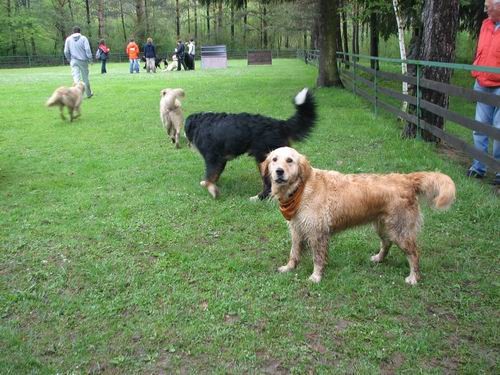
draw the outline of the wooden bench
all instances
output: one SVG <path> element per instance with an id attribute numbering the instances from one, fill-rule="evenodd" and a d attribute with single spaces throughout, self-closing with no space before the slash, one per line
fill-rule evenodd
<path id="1" fill-rule="evenodd" d="M 247 64 L 250 65 L 272 65 L 272 52 L 269 50 L 258 50 L 254 51 L 248 51 L 247 54 Z"/>

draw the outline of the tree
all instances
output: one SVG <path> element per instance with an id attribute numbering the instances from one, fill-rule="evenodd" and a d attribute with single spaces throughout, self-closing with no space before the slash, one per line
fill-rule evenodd
<path id="1" fill-rule="evenodd" d="M 415 44 L 416 51 L 414 59 L 426 61 L 448 62 L 451 63 L 455 61 L 455 48 L 456 36 L 459 25 L 459 0 L 425 0 L 422 11 L 421 19 L 422 27 L 422 33 L 416 36 L 421 40 L 417 40 Z M 428 79 L 445 83 L 449 83 L 451 76 L 451 69 L 427 67 L 423 69 L 423 76 Z M 422 92 L 422 99 L 438 105 L 444 108 L 448 108 L 448 96 L 444 94 L 431 90 L 424 89 Z M 433 114 L 423 109 L 422 118 L 425 122 L 442 129 L 444 125 L 442 117 Z M 415 137 L 417 132 L 416 125 L 408 123 L 403 132 L 403 137 Z M 423 140 L 436 142 L 437 138 L 425 130 L 422 134 Z"/>
<path id="2" fill-rule="evenodd" d="M 406 52 L 406 48 L 404 38 L 404 25 L 401 13 L 399 4 L 399 0 L 393 0 L 393 6 L 395 17 L 397 22 L 398 30 L 398 40 L 400 55 L 401 60 L 407 60 Z M 408 95 L 408 86 L 407 82 L 402 82 L 402 92 L 404 95 Z M 402 74 L 405 75 L 407 74 L 407 64 L 402 62 L 401 66 Z M 405 100 L 402 106 L 402 111 L 406 113 L 408 104 Z"/>
<path id="3" fill-rule="evenodd" d="M 98 0 L 98 10 L 97 14 L 98 22 L 98 36 L 100 39 L 105 37 L 105 26 L 104 7 L 104 0 Z"/>
<path id="4" fill-rule="evenodd" d="M 317 82 L 317 87 L 328 87 L 332 86 L 343 87 L 339 74 L 337 66 L 336 52 L 337 36 L 337 16 L 337 0 L 319 0 L 319 45 L 320 49 L 319 72 Z"/>

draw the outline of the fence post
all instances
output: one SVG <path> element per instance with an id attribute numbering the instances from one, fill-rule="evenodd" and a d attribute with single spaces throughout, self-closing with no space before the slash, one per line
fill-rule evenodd
<path id="1" fill-rule="evenodd" d="M 377 70 L 375 67 L 374 82 L 374 89 L 375 99 L 374 103 L 375 111 L 375 117 L 377 117 L 378 113 L 378 82 L 377 78 L 378 78 Z"/>
<path id="2" fill-rule="evenodd" d="M 353 93 L 356 94 L 356 60 L 354 60 L 353 65 Z"/>
<path id="3" fill-rule="evenodd" d="M 421 98 L 421 89 L 420 87 L 421 69 L 420 65 L 417 61 L 416 68 L 416 76 L 417 80 L 416 91 L 416 103 L 417 127 L 417 131 L 416 138 L 420 140 L 422 138 L 420 122 L 421 112 L 420 102 Z"/>

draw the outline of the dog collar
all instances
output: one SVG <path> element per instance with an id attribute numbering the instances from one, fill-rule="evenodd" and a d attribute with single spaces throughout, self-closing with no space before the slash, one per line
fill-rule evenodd
<path id="1" fill-rule="evenodd" d="M 280 205 L 279 207 L 282 214 L 287 221 L 290 221 L 296 214 L 298 210 L 301 200 L 305 186 L 305 183 L 300 183 L 296 190 L 289 196 L 287 200 L 283 201 L 279 199 Z"/>

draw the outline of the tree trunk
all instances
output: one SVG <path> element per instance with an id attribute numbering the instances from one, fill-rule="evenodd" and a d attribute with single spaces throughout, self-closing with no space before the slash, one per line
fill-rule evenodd
<path id="1" fill-rule="evenodd" d="M 122 0 L 119 0 L 120 9 L 120 13 L 122 29 L 123 33 L 124 41 L 125 44 L 127 41 L 127 37 L 125 25 L 123 8 L 123 4 Z"/>
<path id="2" fill-rule="evenodd" d="M 179 0 L 176 0 L 176 38 L 179 39 L 180 37 L 180 13 L 179 4 Z"/>
<path id="3" fill-rule="evenodd" d="M 379 57 L 379 38 L 377 14 L 375 11 L 371 11 L 370 16 L 370 55 L 374 57 Z M 379 70 L 379 64 L 378 60 L 370 60 L 370 64 L 372 69 Z"/>
<path id="4" fill-rule="evenodd" d="M 36 46 L 34 37 L 32 36 L 30 36 L 31 48 L 31 50 L 32 56 L 36 56 L 37 54 Z"/>
<path id="5" fill-rule="evenodd" d="M 194 0 L 194 37 L 197 42 L 198 34 L 198 26 L 197 9 L 197 0 Z"/>
<path id="6" fill-rule="evenodd" d="M 223 7 L 222 0 L 219 0 L 217 6 L 218 4 L 217 21 L 217 36 L 218 40 L 222 35 L 223 21 Z"/>
<path id="7" fill-rule="evenodd" d="M 399 0 L 393 0 L 393 7 L 396 19 L 398 30 L 398 40 L 401 60 L 405 60 L 407 59 L 405 43 L 404 38 L 404 23 L 401 14 L 399 4 Z M 402 92 L 404 95 L 408 95 L 408 82 L 402 82 Z M 403 75 L 406 75 L 408 71 L 406 63 L 401 63 L 401 70 Z M 401 110 L 406 113 L 408 109 L 408 102 L 404 101 Z"/>
<path id="8" fill-rule="evenodd" d="M 455 45 L 457 32 L 459 24 L 459 0 L 426 0 L 423 7 L 422 14 L 422 33 L 418 53 L 418 60 L 453 63 L 455 59 Z M 451 77 L 451 69 L 428 67 L 423 69 L 422 76 L 428 79 L 449 84 Z M 448 96 L 439 92 L 426 89 L 422 89 L 422 99 L 430 102 L 444 108 L 448 108 Z M 444 125 L 444 121 L 442 117 L 433 114 L 423 109 L 421 119 L 429 124 L 437 127 L 443 129 Z M 416 134 L 416 126 L 408 123 L 403 132 L 403 136 L 411 136 Z M 434 136 L 429 132 L 423 130 L 422 135 L 423 139 L 430 142 L 439 142 L 439 139 Z"/>
<path id="9" fill-rule="evenodd" d="M 101 39 L 105 37 L 105 26 L 104 7 L 104 0 L 98 0 L 98 12 L 97 16 L 98 20 L 98 38 Z"/>
<path id="10" fill-rule="evenodd" d="M 187 3 L 187 16 L 188 34 L 191 35 L 191 27 L 190 10 L 190 1 L 188 0 Z"/>
<path id="11" fill-rule="evenodd" d="M 263 7 L 263 41 L 264 49 L 267 49 L 268 47 L 268 31 L 267 26 L 268 28 L 267 19 L 267 8 L 265 4 Z"/>
<path id="12" fill-rule="evenodd" d="M 352 53 L 354 54 L 358 54 L 359 52 L 359 33 L 358 4 L 355 2 L 353 5 L 353 9 L 352 28 Z M 355 58 L 354 57 L 353 61 L 357 61 L 359 59 Z"/>
<path id="13" fill-rule="evenodd" d="M 336 15 L 336 28 L 337 26 L 336 36 L 337 40 L 336 41 L 336 50 L 340 52 L 343 52 L 342 38 L 341 27 L 341 17 L 340 12 L 337 12 Z"/>
<path id="14" fill-rule="evenodd" d="M 247 0 L 244 0 L 243 3 L 244 14 L 243 19 L 244 23 L 243 32 L 243 44 L 246 49 L 246 42 L 248 23 L 248 7 Z"/>
<path id="15" fill-rule="evenodd" d="M 235 37 L 235 26 L 234 9 L 234 5 L 231 1 L 230 10 L 230 20 L 231 24 L 230 28 L 231 36 L 231 43 L 234 47 Z"/>
<path id="16" fill-rule="evenodd" d="M 319 49 L 319 18 L 317 14 L 314 18 L 312 31 L 311 34 L 311 49 Z"/>
<path id="17" fill-rule="evenodd" d="M 91 44 L 92 36 L 91 27 L 90 8 L 89 0 L 85 0 L 86 13 L 87 29 L 87 34 L 89 41 L 90 45 Z"/>
<path id="18" fill-rule="evenodd" d="M 70 11 L 70 15 L 71 21 L 74 25 L 74 14 L 71 0 L 68 0 L 68 7 Z"/>
<path id="19" fill-rule="evenodd" d="M 206 11 L 207 29 L 207 35 L 209 39 L 210 37 L 210 1 L 208 1 L 206 5 Z"/>
<path id="20" fill-rule="evenodd" d="M 320 31 L 319 36 L 320 55 L 319 64 L 319 72 L 317 80 L 318 87 L 328 87 L 332 86 L 343 87 L 338 71 L 336 58 L 337 24 L 336 26 L 337 19 L 336 15 L 337 11 L 337 0 L 319 0 L 319 27 Z"/>
<path id="21" fill-rule="evenodd" d="M 342 0 L 342 8 L 341 12 L 342 26 L 343 48 L 344 46 L 343 51 L 347 54 L 349 53 L 348 40 L 348 31 L 346 14 L 344 6 L 344 1 L 346 0 Z M 348 62 L 349 62 L 349 57 L 348 55 L 344 55 L 344 59 Z M 346 65 L 346 68 L 349 68 L 349 65 Z"/>
<path id="22" fill-rule="evenodd" d="M 145 39 L 148 37 L 149 37 L 150 33 L 149 20 L 148 5 L 147 0 L 144 0 L 144 21 Z"/>
<path id="23" fill-rule="evenodd" d="M 16 46 L 15 36 L 12 29 L 12 23 L 13 25 L 12 18 L 12 9 L 11 2 L 12 1 L 8 0 L 7 1 L 6 7 L 8 20 L 9 34 L 11 38 L 11 45 L 12 55 L 16 55 L 17 53 L 17 44 Z"/>

